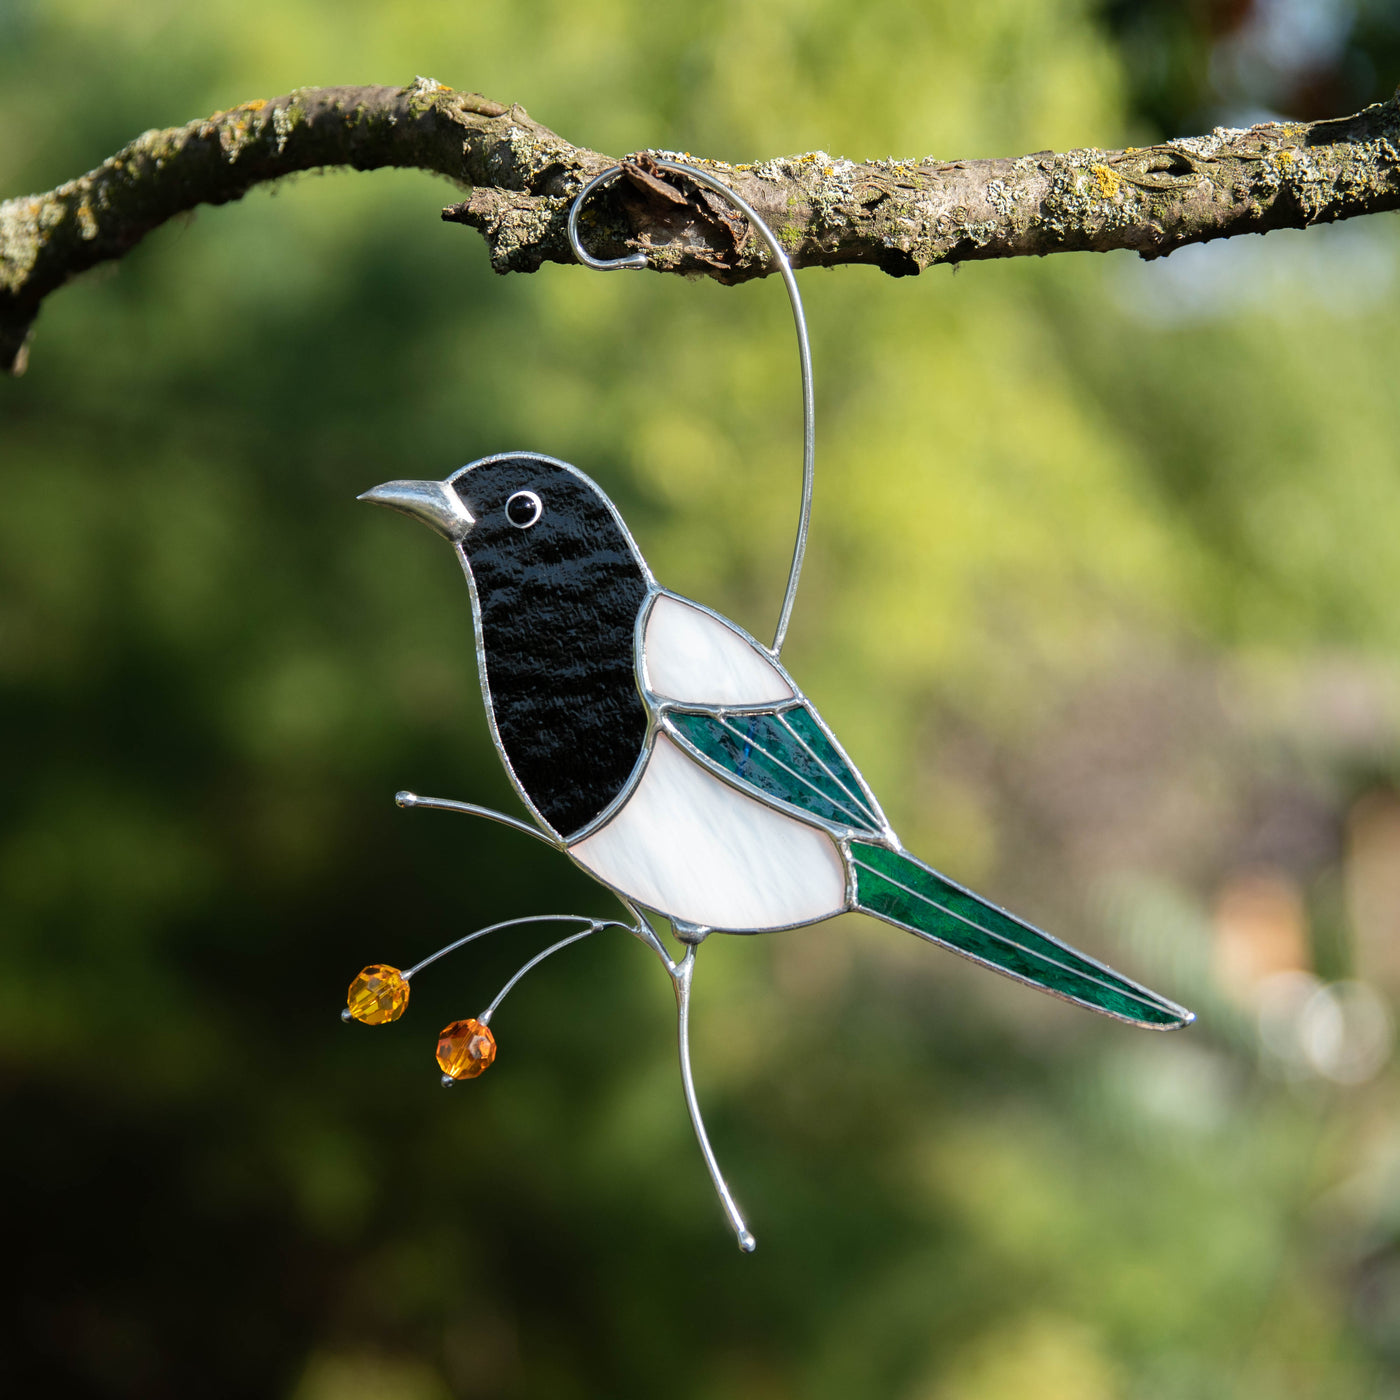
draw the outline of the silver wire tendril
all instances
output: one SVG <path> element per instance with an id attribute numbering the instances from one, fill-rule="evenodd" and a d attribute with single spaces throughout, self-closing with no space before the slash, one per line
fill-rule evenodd
<path id="1" fill-rule="evenodd" d="M 771 229 L 753 207 L 715 175 L 694 166 L 664 159 L 654 159 L 655 166 L 681 175 L 723 196 L 746 216 L 770 253 L 788 292 L 798 341 L 803 404 L 803 463 L 801 509 L 787 585 L 771 652 L 777 658 L 786 637 L 806 549 L 814 484 L 815 426 L 810 348 L 801 297 L 788 258 Z M 616 164 L 589 181 L 575 197 L 568 215 L 568 236 L 573 252 L 583 265 L 599 271 L 642 269 L 649 266 L 646 254 L 638 253 L 612 260 L 597 260 L 584 249 L 579 237 L 579 218 L 586 199 L 596 190 L 614 181 L 624 170 Z"/>
<path id="2" fill-rule="evenodd" d="M 757 1243 L 731 1193 L 708 1138 L 694 1084 L 689 1045 L 689 1015 L 696 949 L 689 945 L 679 962 L 671 957 L 639 908 L 625 897 L 617 895 L 632 923 L 575 914 L 553 914 L 516 917 L 478 929 L 444 946 L 401 974 L 406 981 L 448 954 L 494 932 L 528 924 L 558 922 L 586 925 L 530 958 L 508 980 L 478 1020 L 486 1026 L 506 996 L 528 972 L 555 953 L 606 928 L 620 928 L 632 934 L 657 956 L 673 985 L 677 1006 L 678 1048 L 684 1099 L 698 1145 L 718 1199 L 742 1251 L 753 1252 Z M 395 798 L 398 807 L 446 811 L 485 818 L 554 844 L 540 833 L 506 814 L 472 804 L 400 791 Z M 449 1075 L 442 1076 L 443 1087 L 451 1087 L 457 1082 Z M 349 1008 L 341 1013 L 343 1021 L 351 1019 Z"/>

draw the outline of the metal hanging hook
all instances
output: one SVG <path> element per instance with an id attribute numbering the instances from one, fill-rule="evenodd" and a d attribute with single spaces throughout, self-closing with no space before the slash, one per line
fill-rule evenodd
<path id="1" fill-rule="evenodd" d="M 815 426 L 810 348 L 801 297 L 788 258 L 768 224 L 742 197 L 710 172 L 671 160 L 655 159 L 655 166 L 681 175 L 723 196 L 746 216 L 766 246 L 788 291 L 798 342 L 803 404 L 803 465 L 801 507 L 792 560 L 781 612 L 771 651 L 776 658 L 784 643 L 794 603 L 807 543 L 814 483 Z M 577 223 L 584 203 L 594 191 L 614 181 L 622 172 L 622 166 L 616 164 L 592 179 L 573 200 L 568 217 L 568 236 L 573 252 L 582 264 L 596 270 L 607 271 L 647 268 L 647 255 L 639 253 L 612 260 L 595 259 L 582 247 Z"/>

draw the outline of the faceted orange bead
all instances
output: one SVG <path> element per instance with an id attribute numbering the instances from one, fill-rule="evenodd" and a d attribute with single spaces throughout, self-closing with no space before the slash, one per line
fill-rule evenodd
<path id="1" fill-rule="evenodd" d="M 473 1018 L 453 1022 L 440 1033 L 436 1054 L 437 1062 L 445 1074 L 454 1079 L 468 1079 L 478 1077 L 493 1063 L 497 1050 L 496 1041 L 488 1026 Z"/>
<path id="2" fill-rule="evenodd" d="M 370 965 L 363 969 L 350 985 L 347 1000 L 348 1014 L 356 1020 L 371 1025 L 384 1024 L 397 1020 L 407 1008 L 410 992 L 409 984 L 398 969 L 385 965 Z"/>

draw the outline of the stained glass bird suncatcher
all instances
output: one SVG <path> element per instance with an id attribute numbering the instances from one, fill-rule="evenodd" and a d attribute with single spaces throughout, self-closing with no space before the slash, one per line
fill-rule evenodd
<path id="1" fill-rule="evenodd" d="M 875 796 L 779 659 L 802 561 L 812 486 L 812 394 L 805 328 L 795 282 L 778 242 L 753 210 L 710 172 L 659 159 L 651 164 L 721 193 L 749 217 L 789 290 L 799 339 L 806 427 L 801 523 L 775 642 L 767 648 L 732 621 L 659 585 L 616 508 L 597 484 L 573 465 L 524 451 L 472 461 L 443 480 L 392 480 L 360 497 L 416 517 L 449 541 L 463 565 L 470 592 L 482 688 L 492 733 L 507 772 L 534 824 L 469 804 L 400 793 L 399 803 L 480 815 L 528 833 L 563 852 L 619 898 L 626 917 L 617 921 L 567 915 L 525 917 L 468 935 L 406 973 L 376 964 L 353 982 L 346 1017 L 374 1023 L 397 1019 L 407 1004 L 409 980 L 430 961 L 499 927 L 552 920 L 578 926 L 519 970 L 484 1013 L 445 1028 L 437 1052 L 446 1083 L 477 1076 L 496 1056 L 490 1021 L 501 999 L 530 968 L 559 949 L 610 926 L 628 930 L 655 952 L 676 989 L 682 1086 L 702 1154 L 741 1249 L 755 1245 L 710 1149 L 696 1098 L 688 1048 L 689 999 L 698 948 L 710 934 L 789 930 L 847 912 L 862 912 L 1038 988 L 1137 1026 L 1168 1031 L 1191 1022 L 1193 1014 L 959 886 L 904 850 Z M 570 235 L 581 262 L 604 268 L 645 266 L 644 254 L 606 264 L 589 256 L 578 239 L 579 212 L 591 191 L 620 173 L 616 166 L 583 188 L 570 211 Z M 667 920 L 684 953 L 674 958 L 642 912 Z"/>

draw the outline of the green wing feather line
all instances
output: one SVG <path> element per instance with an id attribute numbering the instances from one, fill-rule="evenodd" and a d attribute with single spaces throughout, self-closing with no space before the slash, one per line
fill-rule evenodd
<path id="1" fill-rule="evenodd" d="M 667 715 L 671 730 L 684 746 L 723 770 L 759 798 L 846 829 L 853 868 L 856 908 L 1027 983 L 1084 1006 L 1137 1025 L 1166 1030 L 1190 1024 L 1194 1015 L 985 901 L 906 854 L 859 838 L 880 835 L 882 823 L 868 791 L 804 702 L 766 710 L 724 714 L 712 710 L 671 708 Z"/>
<path id="2" fill-rule="evenodd" d="M 852 840 L 849 847 L 855 871 L 856 908 L 1065 999 L 1134 1024 L 1161 1030 L 1178 1029 L 1194 1020 L 1194 1014 L 1127 979 L 962 888 L 910 856 L 882 846 Z"/>
<path id="3" fill-rule="evenodd" d="M 823 730 L 820 723 L 803 703 L 770 710 L 722 715 L 710 711 L 671 709 L 667 716 L 682 741 L 756 792 L 760 798 L 775 799 L 800 811 L 853 831 L 879 835 L 882 825 L 874 803 L 861 782 Z"/>

